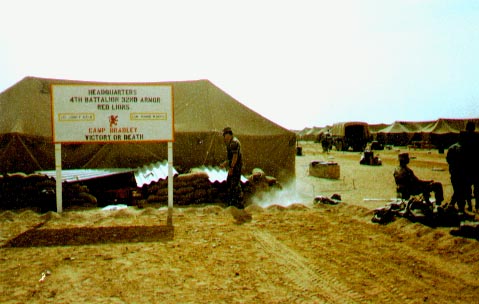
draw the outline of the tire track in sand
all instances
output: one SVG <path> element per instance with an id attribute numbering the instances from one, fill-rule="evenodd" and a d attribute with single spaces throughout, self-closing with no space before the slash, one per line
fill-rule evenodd
<path id="1" fill-rule="evenodd" d="M 325 271 L 310 267 L 309 262 L 302 256 L 278 240 L 273 236 L 267 232 L 258 230 L 251 230 L 250 232 L 258 242 L 262 249 L 269 255 L 274 257 L 274 261 L 281 265 L 280 270 L 286 279 L 300 289 L 302 296 L 312 299 L 321 299 L 325 303 L 361 303 L 365 301 L 362 296 L 341 283 L 338 279 L 330 275 Z"/>

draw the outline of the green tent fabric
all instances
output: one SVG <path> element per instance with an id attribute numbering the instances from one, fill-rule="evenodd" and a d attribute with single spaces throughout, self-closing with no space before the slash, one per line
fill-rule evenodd
<path id="1" fill-rule="evenodd" d="M 262 168 L 267 174 L 285 180 L 295 176 L 295 133 L 288 130 L 270 121 L 242 104 L 207 80 L 148 83 L 173 85 L 175 123 L 174 162 L 176 169 L 185 171 L 201 165 L 217 165 L 225 159 L 226 155 L 221 130 L 229 125 L 241 142 L 244 156 L 243 173 L 248 173 L 257 167 Z M 54 146 L 52 142 L 51 101 L 50 88 L 52 84 L 107 84 L 99 82 L 79 81 L 27 77 L 0 94 L 0 173 L 21 172 L 29 173 L 38 170 L 54 170 Z M 76 144 L 62 145 L 62 166 L 66 169 L 97 168 L 135 168 L 167 158 L 167 143 L 116 143 L 114 144 Z"/>
<path id="2" fill-rule="evenodd" d="M 462 119 L 447 119 L 441 118 L 425 127 L 421 130 L 425 133 L 438 134 L 448 134 L 452 133 L 459 134 L 460 132 L 465 130 L 465 128 L 467 121 Z"/>
<path id="3" fill-rule="evenodd" d="M 469 120 L 475 123 L 476 127 L 479 127 L 479 119 L 450 119 L 440 118 L 432 124 L 426 127 L 421 130 L 428 136 L 425 136 L 426 140 L 432 144 L 438 147 L 442 148 L 446 148 L 459 141 L 459 133 L 465 130 L 466 124 Z"/>
<path id="4" fill-rule="evenodd" d="M 321 135 L 327 132 L 328 127 L 313 127 L 311 128 L 305 128 L 297 133 L 298 137 L 298 140 L 307 141 L 317 141 L 320 139 Z"/>
<path id="5" fill-rule="evenodd" d="M 384 143 L 400 146 L 408 145 L 413 141 L 426 141 L 436 146 L 445 148 L 458 141 L 458 137 L 460 132 L 465 130 L 466 123 L 470 121 L 474 122 L 477 128 L 479 128 L 479 119 L 475 118 L 463 119 L 456 119 L 440 118 L 434 121 L 419 121 L 415 122 L 403 121 L 397 121 L 385 127 L 374 132 L 374 138 Z"/>
<path id="6" fill-rule="evenodd" d="M 374 137 L 379 141 L 385 144 L 392 145 L 401 146 L 409 144 L 414 138 L 416 135 L 416 140 L 419 140 L 420 136 L 421 129 L 421 125 L 413 122 L 396 121 L 391 124 L 377 131 Z"/>
<path id="7" fill-rule="evenodd" d="M 378 124 L 369 124 L 369 129 L 371 133 L 376 133 L 380 130 L 383 129 L 389 125 L 384 123 L 380 123 Z"/>

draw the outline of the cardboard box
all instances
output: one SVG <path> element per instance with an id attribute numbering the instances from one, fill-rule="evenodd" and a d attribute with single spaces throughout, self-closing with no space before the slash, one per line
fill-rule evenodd
<path id="1" fill-rule="evenodd" d="M 340 167 L 337 163 L 333 162 L 316 161 L 312 161 L 309 166 L 309 175 L 322 178 L 337 179 L 341 178 L 340 177 Z"/>

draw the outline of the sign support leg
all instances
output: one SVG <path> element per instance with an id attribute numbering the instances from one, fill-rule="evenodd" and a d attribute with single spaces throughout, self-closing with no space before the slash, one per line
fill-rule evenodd
<path id="1" fill-rule="evenodd" d="M 55 158 L 56 180 L 56 202 L 57 212 L 60 213 L 62 212 L 62 169 L 61 148 L 61 144 L 55 144 Z"/>
<path id="2" fill-rule="evenodd" d="M 168 225 L 172 225 L 173 202 L 173 144 L 172 142 L 168 142 L 168 193 Z"/>

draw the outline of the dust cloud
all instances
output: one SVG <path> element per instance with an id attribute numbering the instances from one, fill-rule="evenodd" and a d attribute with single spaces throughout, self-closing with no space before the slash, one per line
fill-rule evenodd
<path id="1" fill-rule="evenodd" d="M 266 208 L 272 205 L 277 205 L 287 207 L 293 204 L 312 205 L 312 197 L 310 197 L 297 191 L 296 183 L 297 182 L 293 180 L 285 185 L 282 185 L 281 189 L 277 188 L 271 189 L 268 191 L 262 191 L 255 194 L 251 199 L 251 203 L 259 206 L 263 208 Z"/>

